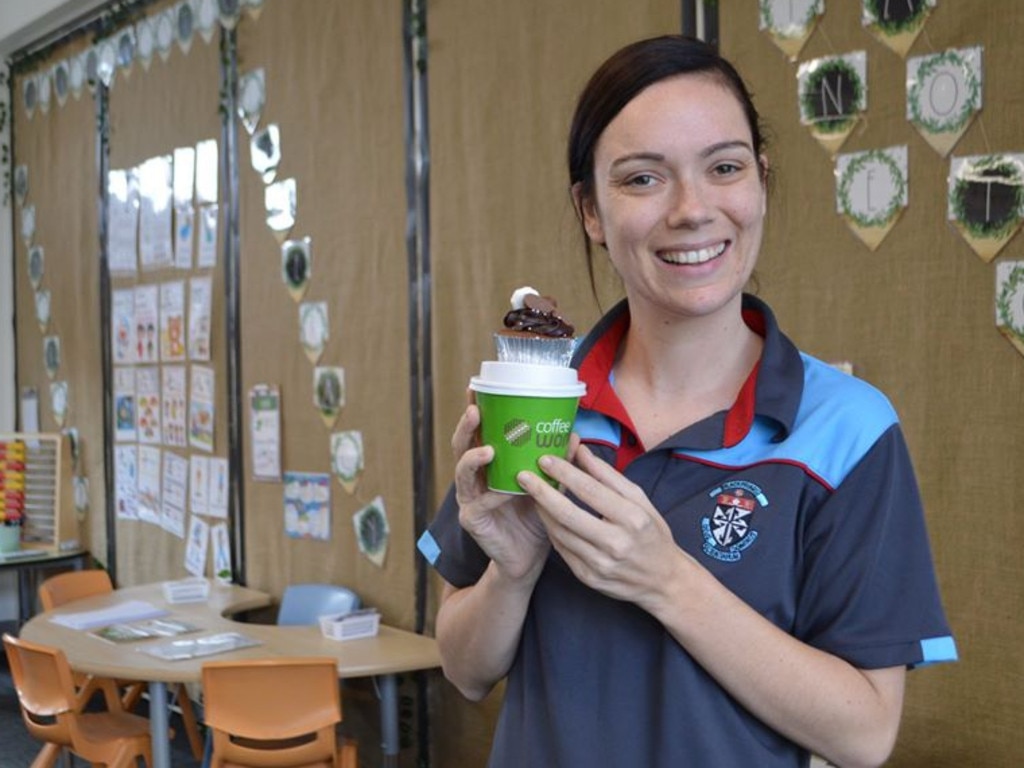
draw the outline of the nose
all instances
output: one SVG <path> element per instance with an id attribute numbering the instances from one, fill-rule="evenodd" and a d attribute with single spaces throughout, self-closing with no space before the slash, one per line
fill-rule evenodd
<path id="1" fill-rule="evenodd" d="M 711 220 L 711 207 L 707 199 L 706 190 L 702 189 L 700 184 L 690 180 L 678 182 L 675 186 L 667 217 L 667 224 L 673 228 L 695 228 Z"/>

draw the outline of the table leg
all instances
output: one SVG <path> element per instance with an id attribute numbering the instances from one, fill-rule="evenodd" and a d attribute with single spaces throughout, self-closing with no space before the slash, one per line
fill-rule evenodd
<path id="1" fill-rule="evenodd" d="M 397 688 L 397 677 L 393 674 L 389 674 L 378 677 L 380 697 L 380 706 L 383 764 L 386 768 L 391 768 L 398 765 L 399 743 L 399 714 Z"/>
<path id="2" fill-rule="evenodd" d="M 169 716 L 166 684 L 162 682 L 152 682 L 148 682 L 150 730 L 152 743 L 153 768 L 171 768 L 169 732 Z"/>

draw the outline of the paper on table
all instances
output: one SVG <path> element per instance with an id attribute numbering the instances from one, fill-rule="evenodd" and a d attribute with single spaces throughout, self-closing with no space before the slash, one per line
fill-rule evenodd
<path id="1" fill-rule="evenodd" d="M 119 623 L 155 618 L 167 615 L 169 611 L 142 600 L 131 600 L 110 607 L 74 613 L 68 613 L 50 617 L 52 622 L 74 629 L 89 629 Z"/>
<path id="2" fill-rule="evenodd" d="M 151 644 L 138 648 L 139 651 L 164 660 L 180 660 L 206 656 L 259 645 L 259 641 L 236 632 L 228 632 L 192 639 L 185 639 L 156 644 Z"/>

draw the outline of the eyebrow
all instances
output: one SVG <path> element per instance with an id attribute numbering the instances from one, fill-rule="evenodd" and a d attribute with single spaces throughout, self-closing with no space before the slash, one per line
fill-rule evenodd
<path id="1" fill-rule="evenodd" d="M 700 158 L 706 158 L 722 151 L 738 148 L 745 149 L 753 155 L 753 149 L 748 142 L 741 140 L 730 140 L 711 145 L 700 152 Z M 665 161 L 665 155 L 653 152 L 638 152 L 627 154 L 615 159 L 611 164 L 612 169 L 626 163 L 638 160 L 648 160 L 660 162 Z"/>

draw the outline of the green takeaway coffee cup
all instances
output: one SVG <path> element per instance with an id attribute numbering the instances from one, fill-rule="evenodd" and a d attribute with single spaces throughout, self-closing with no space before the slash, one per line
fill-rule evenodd
<path id="1" fill-rule="evenodd" d="M 481 442 L 493 447 L 495 455 L 487 470 L 487 483 L 491 490 L 515 494 L 524 494 L 515 476 L 525 469 L 537 473 L 555 485 L 538 467 L 537 460 L 542 455 L 566 456 L 572 426 L 580 397 L 586 392 L 585 384 L 579 381 L 575 369 L 559 366 L 487 361 L 481 364 L 480 375 L 471 378 L 470 389 L 474 391 L 481 415 Z"/>

